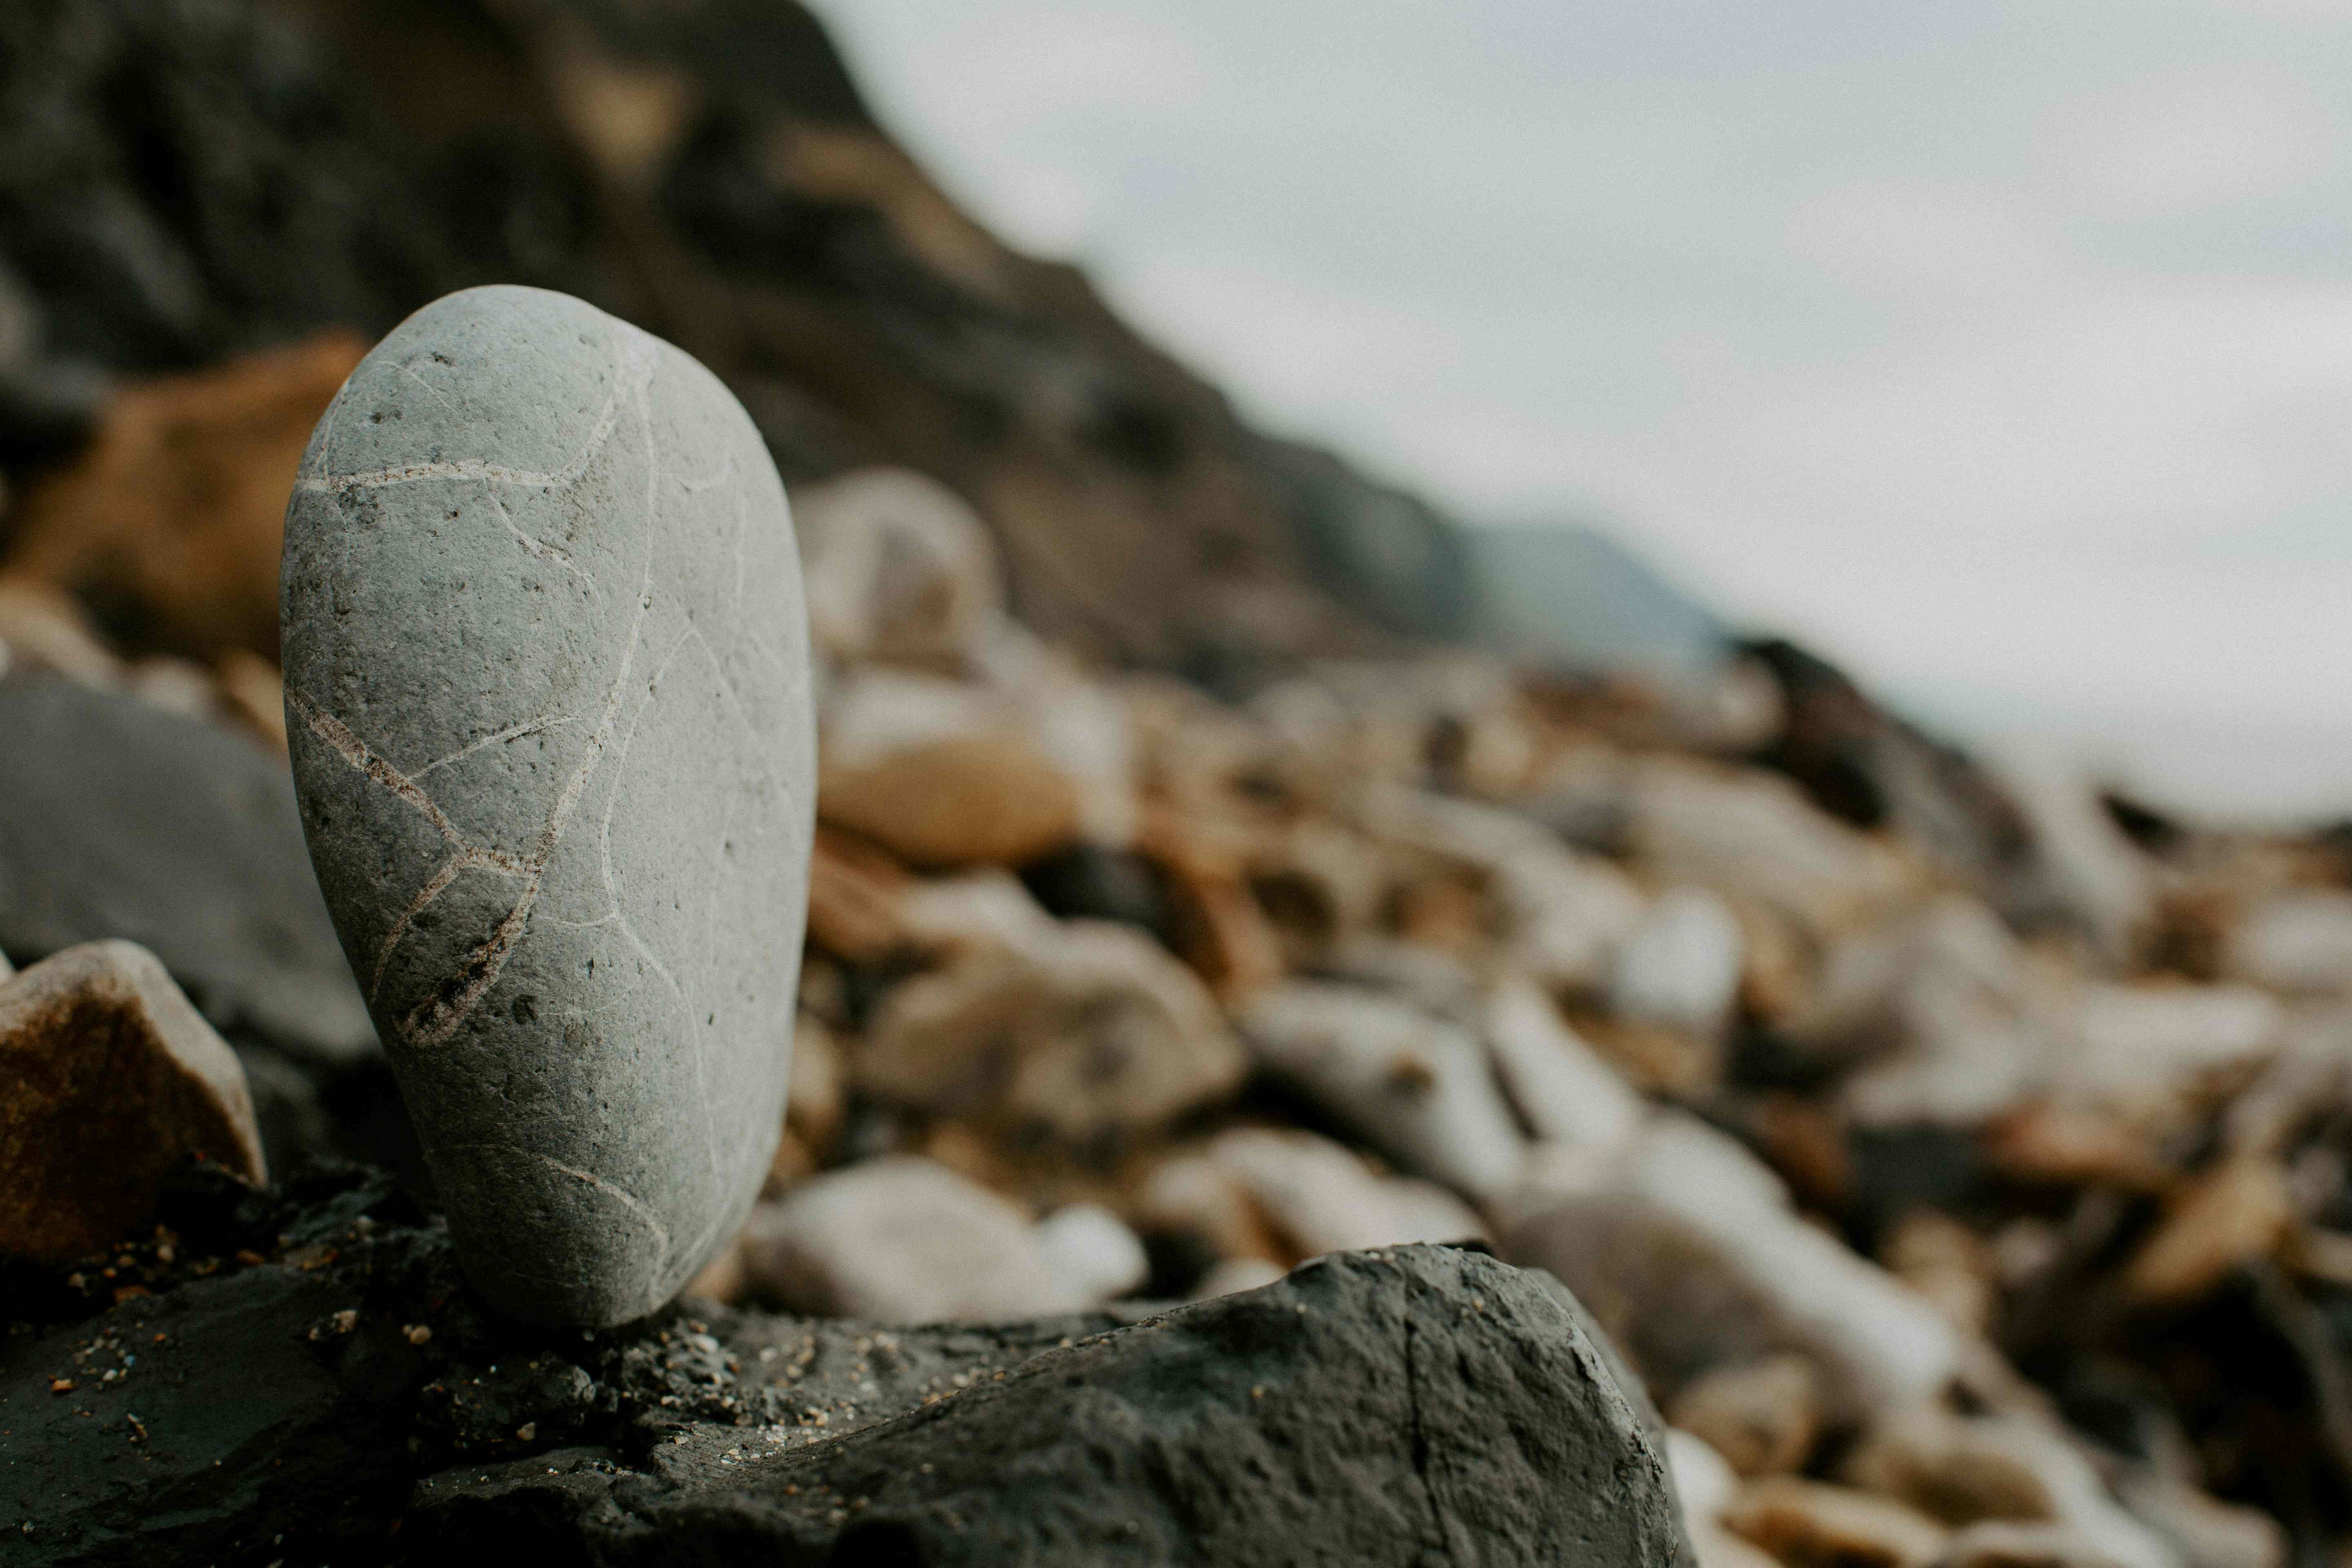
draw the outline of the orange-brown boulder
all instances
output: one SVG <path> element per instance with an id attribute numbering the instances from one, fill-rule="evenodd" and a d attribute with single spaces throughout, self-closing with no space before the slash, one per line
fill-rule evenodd
<path id="1" fill-rule="evenodd" d="M 131 624 L 143 642 L 210 659 L 236 647 L 275 660 L 278 647 L 278 577 L 284 515 L 299 463 L 316 422 L 369 345 L 352 335 L 333 331 L 292 346 L 246 356 L 214 369 L 125 384 L 107 405 L 91 444 L 76 462 L 30 489 L 16 519 L 6 565 L 104 604 Z"/>

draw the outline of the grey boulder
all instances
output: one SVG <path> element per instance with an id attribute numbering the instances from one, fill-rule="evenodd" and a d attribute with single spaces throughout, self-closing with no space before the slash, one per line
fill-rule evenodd
<path id="1" fill-rule="evenodd" d="M 372 1058 L 375 1037 L 305 858 L 293 795 L 281 766 L 235 734 L 212 724 L 166 712 L 123 693 L 91 690 L 52 674 L 13 674 L 0 680 L 0 950 L 23 965 L 87 942 L 124 938 L 152 950 L 215 1027 L 240 1041 L 263 1040 L 312 1068 L 327 1069 Z"/>
<path id="2" fill-rule="evenodd" d="M 814 799 L 807 638 L 796 552 L 780 479 L 749 417 L 718 380 L 684 353 L 566 295 L 503 285 L 454 293 L 404 321 L 356 369 L 312 436 L 289 510 L 281 586 L 289 734 L 303 824 L 325 900 L 407 1100 L 468 1276 L 501 1310 L 550 1322 L 610 1323 L 644 1314 L 671 1297 L 738 1227 L 772 1154 L 785 1092 Z"/>

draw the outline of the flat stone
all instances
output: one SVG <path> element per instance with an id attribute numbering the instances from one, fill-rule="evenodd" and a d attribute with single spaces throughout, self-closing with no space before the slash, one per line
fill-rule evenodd
<path id="1" fill-rule="evenodd" d="M 129 1270 L 152 1290 L 118 1303 L 35 1279 L 11 1305 L 31 1326 L 0 1341 L 0 1407 L 13 1434 L 0 1484 L 12 1568 L 184 1562 L 445 1563 L 512 1552 L 551 1565 L 650 1562 L 1158 1563 L 1581 1563 L 1592 1568 L 1669 1568 L 1679 1535 L 1662 1448 L 1633 1389 L 1551 1280 L 1454 1248 L 1412 1247 L 1332 1257 L 1263 1289 L 1125 1325 L 1108 1314 L 895 1330 L 696 1305 L 594 1333 L 546 1331 L 492 1313 L 458 1276 L 445 1230 L 418 1215 L 386 1175 L 348 1169 L 312 1173 L 281 1194 L 205 1189 L 174 1201 L 173 1253 L 142 1246 Z"/>
<path id="2" fill-rule="evenodd" d="M 81 943 L 115 937 L 134 942 L 154 952 L 214 1026 L 239 1039 L 257 1036 L 306 1061 L 326 1066 L 373 1056 L 376 1037 L 341 951 L 305 853 L 292 790 L 282 764 L 233 731 L 163 711 L 128 694 L 93 690 L 54 674 L 18 674 L 0 681 L 0 947 L 24 963 Z"/>
<path id="3" fill-rule="evenodd" d="M 320 422 L 289 511 L 282 590 L 289 732 L 296 786 L 320 885 L 399 1077 L 468 1274 L 500 1309 L 546 1321 L 606 1323 L 650 1311 L 689 1280 L 740 1224 L 777 1145 L 788 1070 L 814 800 L 807 636 L 795 549 L 781 482 L 748 416 L 718 380 L 680 351 L 567 296 L 502 285 L 455 293 L 411 317 L 372 352 Z"/>
<path id="4" fill-rule="evenodd" d="M 203 1156 L 257 1184 L 266 1176 L 250 1095 L 237 1057 L 186 1001 L 152 953 L 118 940 L 88 944 L 54 955 L 0 985 L 0 1253 L 61 1262 L 100 1250 L 147 1222 L 165 1181 L 176 1167 Z"/>
<path id="5" fill-rule="evenodd" d="M 747 1467 L 740 1479 L 633 1499 L 625 1520 L 582 1519 L 596 1561 L 629 1564 L 676 1562 L 690 1545 L 709 1560 L 954 1564 L 1560 1563 L 1664 1568 L 1677 1560 L 1682 1540 L 1664 1455 L 1595 1342 L 1537 1278 L 1449 1247 L 1326 1257 L 1259 1290 L 1217 1299 L 1045 1353 L 906 1415 L 809 1451 L 795 1463 Z"/>

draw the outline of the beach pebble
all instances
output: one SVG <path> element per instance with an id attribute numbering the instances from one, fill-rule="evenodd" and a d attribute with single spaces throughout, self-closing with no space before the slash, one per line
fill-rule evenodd
<path id="1" fill-rule="evenodd" d="M 2352 993 L 2352 890 L 2304 889 L 2273 895 L 2252 907 L 2229 934 L 2225 955 L 2231 972 L 2242 978 L 2287 991 L 2328 994 Z"/>
<path id="2" fill-rule="evenodd" d="M 657 1308 L 696 1274 L 741 1223 L 776 1147 L 788 1069 L 814 790 L 807 638 L 795 548 L 780 479 L 751 420 L 718 379 L 681 352 L 571 297 L 503 285 L 455 293 L 415 314 L 369 353 L 319 423 L 289 510 L 281 586 L 288 723 L 294 776 L 319 881 L 412 1110 L 468 1275 L 492 1303 L 517 1315 L 557 1322 L 614 1323 Z"/>
<path id="3" fill-rule="evenodd" d="M 943 1165 L 910 1155 L 877 1158 L 817 1178 L 755 1212 L 741 1242 L 751 1292 L 796 1311 L 904 1324 L 960 1320 L 995 1321 L 1076 1310 L 1097 1299 L 1055 1270 L 1037 1229 L 1017 1205 Z"/>
<path id="4" fill-rule="evenodd" d="M 1498 1191 L 1517 1176 L 1526 1142 L 1496 1086 L 1482 1045 L 1462 1029 L 1380 994 L 1354 986 L 1319 982 L 1295 982 L 1263 992 L 1244 1009 L 1237 1022 L 1265 1068 L 1283 1078 L 1408 1171 L 1474 1194 Z"/>
<path id="5" fill-rule="evenodd" d="M 1035 1240 L 1054 1275 L 1087 1301 L 1103 1301 L 1127 1295 L 1141 1288 L 1150 1275 L 1150 1264 L 1141 1242 L 1118 1216 L 1099 1204 L 1079 1203 L 1065 1206 L 1045 1216 L 1034 1228 Z"/>
<path id="6" fill-rule="evenodd" d="M 1816 1375 L 1810 1362 L 1799 1355 L 1781 1353 L 1713 1368 L 1685 1385 L 1667 1405 L 1667 1417 L 1675 1426 L 1702 1438 L 1738 1476 L 1752 1477 L 1799 1470 L 1810 1455 L 1822 1423 Z"/>
<path id="7" fill-rule="evenodd" d="M 103 941 L 71 948 L 30 967 L 0 986 L 0 1253 L 62 1262 L 107 1247 L 143 1226 L 170 1172 L 200 1154 L 257 1184 L 266 1175 L 250 1094 L 237 1057 L 181 994 L 153 953 L 128 942 Z"/>
<path id="8" fill-rule="evenodd" d="M 1743 969 L 1744 938 L 1738 918 L 1721 899 L 1701 889 L 1679 889 L 1662 896 L 1618 952 L 1610 986 L 1612 1006 L 1621 1017 L 1712 1036 L 1723 1027 L 1738 992 Z"/>
<path id="9" fill-rule="evenodd" d="M 1727 1526 L 1790 1568 L 1924 1568 L 1939 1559 L 1949 1537 L 1937 1523 L 1900 1502 L 1863 1492 L 1794 1477 L 1780 1476 L 1749 1484 L 1726 1512 Z"/>

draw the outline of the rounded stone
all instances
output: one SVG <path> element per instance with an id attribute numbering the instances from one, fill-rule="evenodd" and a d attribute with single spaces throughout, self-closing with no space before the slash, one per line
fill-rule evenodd
<path id="1" fill-rule="evenodd" d="M 362 362 L 313 432 L 289 510 L 280 588 L 288 728 L 304 829 L 325 900 L 408 1102 L 468 1276 L 502 1310 L 544 1321 L 604 1325 L 642 1315 L 672 1297 L 737 1230 L 778 1140 L 789 1064 L 815 790 L 806 618 L 785 493 L 757 431 L 724 385 L 683 352 L 567 295 L 501 285 L 454 293 L 409 317 Z"/>

